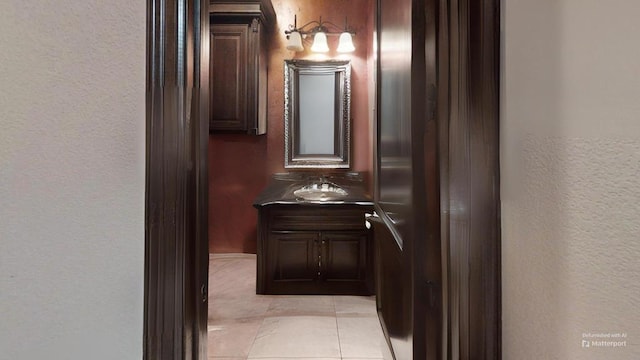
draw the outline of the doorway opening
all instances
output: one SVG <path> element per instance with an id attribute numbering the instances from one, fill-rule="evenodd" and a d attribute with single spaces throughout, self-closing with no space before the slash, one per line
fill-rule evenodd
<path id="1" fill-rule="evenodd" d="M 260 327 L 279 335 L 281 333 L 270 328 L 278 323 L 284 332 L 295 328 L 294 335 L 315 339 L 316 346 L 322 337 L 315 337 L 314 329 L 324 329 L 326 344 L 316 351 L 298 354 L 307 356 L 324 354 L 330 359 L 344 356 L 383 358 L 382 350 L 372 350 L 380 345 L 376 335 L 364 336 L 353 341 L 353 328 L 362 334 L 380 332 L 374 297 L 360 298 L 353 296 L 313 295 L 256 295 L 257 211 L 252 205 L 254 200 L 267 185 L 272 175 L 290 171 L 284 168 L 285 127 L 284 122 L 284 61 L 288 59 L 307 59 L 315 56 L 308 52 L 296 53 L 287 51 L 284 31 L 288 23 L 293 23 L 295 14 L 300 24 L 315 19 L 322 13 L 323 19 L 341 23 L 347 15 L 349 24 L 357 30 L 356 51 L 350 55 L 353 76 L 352 123 L 352 168 L 348 170 L 363 173 L 368 191 L 372 194 L 372 110 L 374 65 L 372 48 L 375 0 L 359 0 L 337 4 L 320 3 L 305 7 L 288 0 L 271 0 L 278 19 L 278 26 L 269 37 L 268 78 L 268 122 L 266 134 L 252 135 L 224 132 L 212 132 L 208 137 L 209 209 L 208 223 L 210 265 L 209 274 L 209 356 L 236 356 L 273 355 L 276 359 L 285 355 L 276 351 L 271 353 L 261 343 Z M 368 351 L 356 356 L 358 347 Z M 264 343 L 276 344 L 278 339 Z M 338 56 L 330 53 L 329 57 Z"/>

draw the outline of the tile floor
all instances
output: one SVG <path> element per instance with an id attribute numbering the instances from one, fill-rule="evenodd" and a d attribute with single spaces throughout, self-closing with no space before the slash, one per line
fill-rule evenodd
<path id="1" fill-rule="evenodd" d="M 336 360 L 340 359 L 361 360 L 388 360 L 392 359 L 382 332 L 375 308 L 375 298 L 355 296 L 287 296 L 255 295 L 256 256 L 248 254 L 222 254 L 210 256 L 209 280 L 212 291 L 209 296 L 208 344 L 209 350 L 208 359 L 224 360 L 254 359 L 273 360 L 277 359 L 318 360 Z"/>

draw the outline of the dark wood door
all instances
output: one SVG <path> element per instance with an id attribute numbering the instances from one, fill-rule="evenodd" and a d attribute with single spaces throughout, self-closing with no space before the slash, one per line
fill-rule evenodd
<path id="1" fill-rule="evenodd" d="M 499 2 L 495 0 L 378 0 L 378 110 L 376 155 L 376 210 L 380 215 L 374 233 L 378 256 L 377 260 L 379 312 L 396 356 L 401 359 L 500 359 L 500 281 L 498 103 Z M 408 315 L 402 310 L 408 307 L 413 311 Z"/>
<path id="2" fill-rule="evenodd" d="M 428 213 L 428 196 L 438 198 L 438 192 L 428 194 L 428 182 L 437 179 L 438 174 L 426 167 L 426 155 L 438 144 L 426 141 L 427 124 L 434 121 L 433 114 L 427 111 L 427 104 L 433 101 L 433 91 L 428 85 L 434 81 L 427 78 L 426 53 L 435 52 L 436 42 L 427 42 L 426 23 L 427 8 L 433 13 L 434 1 L 390 0 L 378 0 L 378 47 L 377 98 L 378 116 L 376 130 L 375 205 L 379 218 L 373 218 L 376 249 L 377 301 L 379 314 L 396 359 L 439 359 L 438 352 L 442 338 L 440 332 L 427 334 L 425 316 L 429 312 L 435 314 L 433 321 L 440 331 L 441 304 L 427 301 L 431 294 L 441 283 L 439 240 L 438 236 L 428 236 L 429 224 L 438 223 L 439 213 Z M 427 260 L 434 261 L 433 256 L 429 258 L 426 249 L 431 243 L 436 262 L 433 273 L 426 273 Z M 436 349 L 431 357 L 427 357 L 427 349 Z"/>
<path id="3" fill-rule="evenodd" d="M 211 62 L 210 70 L 211 74 L 211 115 L 210 126 L 211 130 L 225 130 L 242 131 L 246 129 L 248 103 L 247 94 L 247 82 L 249 25 L 243 24 L 211 24 L 210 44 Z"/>
<path id="4" fill-rule="evenodd" d="M 394 235 L 379 217 L 369 218 L 375 235 L 376 281 L 376 295 L 377 305 L 382 326 L 396 354 L 396 359 L 400 359 L 402 348 L 408 346 L 407 340 L 410 339 L 412 318 L 410 289 L 403 280 L 406 276 L 403 256 L 403 252 L 397 243 Z"/>

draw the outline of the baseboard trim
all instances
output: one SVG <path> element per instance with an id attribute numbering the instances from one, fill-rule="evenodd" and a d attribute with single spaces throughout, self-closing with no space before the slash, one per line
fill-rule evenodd
<path id="1" fill-rule="evenodd" d="M 239 253 L 222 253 L 214 254 L 210 253 L 209 255 L 209 259 L 211 260 L 218 259 L 254 259 L 256 258 L 256 254 Z"/>

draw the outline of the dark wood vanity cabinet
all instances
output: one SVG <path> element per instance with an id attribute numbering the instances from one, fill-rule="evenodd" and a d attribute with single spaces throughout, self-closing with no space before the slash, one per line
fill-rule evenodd
<path id="1" fill-rule="evenodd" d="M 373 249 L 370 231 L 364 226 L 364 213 L 372 211 L 372 207 L 364 205 L 314 204 L 275 204 L 259 208 L 258 243 L 258 275 L 257 292 L 261 294 L 341 294 L 368 295 L 373 293 Z"/>
<path id="2" fill-rule="evenodd" d="M 268 48 L 267 39 L 275 22 L 275 12 L 269 0 L 224 1 L 212 0 L 210 4 L 210 75 L 211 79 L 210 104 L 210 132 L 243 132 L 253 135 L 260 135 L 266 133 L 267 109 L 267 76 Z"/>

